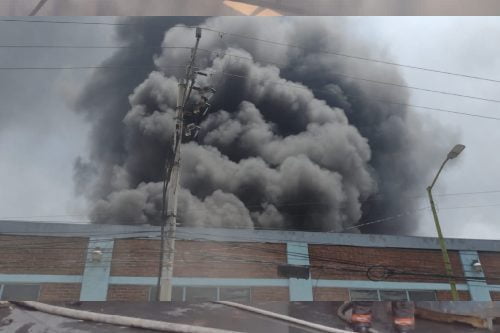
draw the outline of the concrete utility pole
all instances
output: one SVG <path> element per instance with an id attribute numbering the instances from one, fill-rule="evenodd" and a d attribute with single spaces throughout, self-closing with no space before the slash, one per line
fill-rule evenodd
<path id="1" fill-rule="evenodd" d="M 457 145 L 448 153 L 447 157 L 442 164 L 438 172 L 434 178 L 431 184 L 427 189 L 428 194 L 435 223 L 436 228 L 438 235 L 439 242 L 441 249 L 446 272 L 449 278 L 451 293 L 453 301 L 458 301 L 459 297 L 456 286 L 455 278 L 453 276 L 453 272 L 450 259 L 448 253 L 445 240 L 443 236 L 438 217 L 437 212 L 434 201 L 432 195 L 432 189 L 445 165 L 449 160 L 457 157 L 463 150 L 466 147 L 462 145 Z"/>
<path id="2" fill-rule="evenodd" d="M 171 301 L 172 297 L 172 283 L 175 249 L 175 238 L 177 210 L 177 199 L 180 177 L 181 147 L 183 135 L 184 123 L 184 108 L 193 88 L 197 73 L 193 70 L 202 30 L 196 27 L 196 44 L 192 51 L 190 61 L 186 71 L 186 78 L 179 81 L 176 111 L 176 125 L 173 143 L 173 161 L 168 161 L 169 166 L 166 167 L 168 173 L 167 178 L 168 184 L 165 199 L 165 191 L 163 200 L 167 199 L 167 218 L 166 223 L 162 224 L 161 233 L 161 265 L 157 298 L 160 301 Z"/>

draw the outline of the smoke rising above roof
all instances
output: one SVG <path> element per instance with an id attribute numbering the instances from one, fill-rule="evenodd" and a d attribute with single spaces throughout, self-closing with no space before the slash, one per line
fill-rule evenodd
<path id="1" fill-rule="evenodd" d="M 430 177 L 427 162 L 445 151 L 449 143 L 444 130 L 425 121 L 402 106 L 375 102 L 372 97 L 405 103 L 409 97 L 407 90 L 367 85 L 347 79 L 341 73 L 366 77 L 381 77 L 390 82 L 405 83 L 396 69 L 385 65 L 351 62 L 324 54 L 321 50 L 347 48 L 363 55 L 377 53 L 379 48 L 374 42 L 367 43 L 354 37 L 345 19 L 291 18 L 223 18 L 150 18 L 135 25 L 119 26 L 119 40 L 132 47 L 118 51 L 106 64 L 116 66 L 142 66 L 139 70 L 121 71 L 97 71 L 79 98 L 77 108 L 92 124 L 90 160 L 75 161 L 75 181 L 77 190 L 89 199 L 91 219 L 97 223 L 123 223 L 128 224 L 157 223 L 160 218 L 164 162 L 172 142 L 177 83 L 184 71 L 173 66 L 185 65 L 190 50 L 162 48 L 172 46 L 192 46 L 194 31 L 188 28 L 171 28 L 177 24 L 209 26 L 222 31 L 281 41 L 286 44 L 300 45 L 307 49 L 266 44 L 256 40 L 206 31 L 201 40 L 201 48 L 212 52 L 200 51 L 196 64 L 210 76 L 197 78 L 198 85 L 217 88 L 210 114 L 202 124 L 198 141 L 184 144 L 182 148 L 181 192 L 179 198 L 180 223 L 187 226 L 216 226 L 297 229 L 341 232 L 360 222 L 415 210 L 416 201 L 408 196 L 422 190 Z M 372 226 L 369 232 L 410 233 L 416 220 L 407 214 L 404 219 Z M 128 18 L 128 23 L 139 23 L 137 18 Z"/>

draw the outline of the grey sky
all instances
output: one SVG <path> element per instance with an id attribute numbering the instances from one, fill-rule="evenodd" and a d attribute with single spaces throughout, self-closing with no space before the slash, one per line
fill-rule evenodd
<path id="1" fill-rule="evenodd" d="M 87 70 L 69 71 L 30 71 L 0 71 L 0 185 L 0 217 L 14 217 L 56 215 L 81 215 L 84 211 L 84 203 L 73 195 L 73 163 L 76 156 L 85 154 L 88 127 L 84 121 L 72 111 L 71 102 L 91 72 Z M 500 79 L 499 45 L 495 41 L 500 33 L 499 18 L 421 17 L 351 17 L 353 33 L 371 43 L 385 46 L 389 60 L 407 64 Z M 500 180 L 498 169 L 500 157 L 495 151 L 500 140 L 499 121 L 468 117 L 415 109 L 451 129 L 467 147 L 460 159 L 449 162 L 436 187 L 435 192 L 450 193 L 500 190 Z M 479 238 L 500 238 L 500 193 L 437 197 L 445 236 Z M 109 26 L 10 23 L 0 22 L 0 44 L 113 45 L 113 28 Z M 97 65 L 111 54 L 111 50 L 4 49 L 0 48 L 0 67 L 25 66 L 76 66 Z M 500 83 L 492 83 L 407 69 L 402 69 L 408 85 L 496 99 L 500 99 Z M 499 117 L 498 104 L 436 94 L 412 91 L 413 104 Z M 434 235 L 434 228 L 430 211 L 426 210 L 420 214 L 419 235 Z M 425 196 L 425 188 L 431 180 L 424 178 L 420 195 Z M 429 161 L 429 167 L 437 170 L 441 161 Z M 81 20 L 115 20 L 112 18 L 77 18 Z M 496 205 L 490 207 L 458 208 L 454 207 Z M 421 200 L 421 207 L 429 206 L 425 197 Z M 80 220 L 84 217 L 66 217 L 62 219 Z"/>

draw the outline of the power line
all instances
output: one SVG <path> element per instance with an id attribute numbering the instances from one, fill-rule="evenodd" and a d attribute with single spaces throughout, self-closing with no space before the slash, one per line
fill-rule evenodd
<path id="1" fill-rule="evenodd" d="M 13 216 L 6 216 L 0 217 L 0 220 L 19 219 L 49 218 L 68 217 L 83 217 L 87 218 L 88 214 L 53 214 L 49 215 L 35 215 Z M 289 206 L 293 207 L 298 206 L 328 206 L 332 204 L 325 202 L 320 201 L 316 202 L 282 202 L 272 203 L 273 206 L 278 207 L 285 207 Z M 487 190 L 485 191 L 454 192 L 446 193 L 437 193 L 432 195 L 438 197 L 457 196 L 483 194 L 495 194 L 500 193 L 500 190 Z M 362 203 L 373 201 L 380 201 L 389 200 L 377 195 L 377 197 L 373 197 L 363 200 L 358 201 Z M 257 203 L 253 204 L 249 204 L 245 203 L 245 207 L 250 208 L 257 208 L 262 207 L 262 204 Z M 426 198 L 426 195 L 412 195 L 405 198 L 410 199 Z M 190 211 L 196 210 L 194 211 L 206 210 L 206 208 L 191 208 Z M 109 214 L 99 214 L 96 216 L 106 216 Z M 80 221 L 84 223 L 88 221 Z M 467 207 L 459 207 L 462 208 L 469 208 Z M 133 220 L 129 222 L 134 222 Z"/>
<path id="2" fill-rule="evenodd" d="M 494 120 L 500 120 L 500 118 L 496 117 L 480 115 L 450 110 L 430 107 L 425 106 L 421 106 L 393 101 L 384 100 L 368 96 L 364 96 L 369 100 L 372 100 L 384 103 L 394 104 L 404 106 L 415 108 L 420 108 L 439 112 L 443 112 L 460 115 L 480 118 Z M 306 86 L 294 84 L 272 80 L 266 80 L 266 82 L 288 86 L 295 88 L 309 91 L 314 92 L 330 92 L 326 89 L 318 89 L 310 88 Z M 250 77 L 243 75 L 239 75 L 222 71 L 222 72 L 213 71 L 214 73 L 218 73 L 226 76 L 239 78 L 243 79 L 247 79 Z M 348 97 L 354 97 L 349 95 L 345 95 Z"/>
<path id="3" fill-rule="evenodd" d="M 490 102 L 496 103 L 500 103 L 500 100 L 491 99 L 474 96 L 455 93 L 424 88 L 419 87 L 415 87 L 406 85 L 369 79 L 352 76 L 346 74 L 338 73 L 332 73 L 330 74 L 348 78 L 350 79 L 379 84 L 392 86 L 410 89 L 422 91 L 453 96 L 464 98 L 472 99 Z M 232 74 L 230 73 L 224 72 L 225 75 L 233 76 L 238 77 L 239 75 Z M 313 90 L 306 86 L 301 88 L 304 88 Z M 300 88 L 298 85 L 297 88 Z"/>
<path id="4" fill-rule="evenodd" d="M 206 26 L 201 29 L 219 34 L 222 38 L 225 35 L 257 41 L 274 45 L 300 49 L 306 51 L 312 51 L 339 57 L 341 57 L 389 65 L 442 74 L 467 78 L 492 82 L 500 83 L 500 79 L 495 79 L 459 73 L 435 69 L 419 66 L 410 65 L 360 56 L 325 50 L 311 50 L 306 47 L 298 45 L 264 39 L 246 35 L 233 33 L 219 30 Z M 77 21 L 55 20 L 48 21 L 46 20 L 35 20 L 19 19 L 0 19 L 0 22 L 11 22 L 34 23 L 57 24 L 68 24 L 91 25 L 119 26 L 136 25 L 141 25 L 138 23 L 112 22 L 87 22 Z M 194 29 L 194 26 L 188 26 L 176 25 L 167 29 L 178 28 L 189 28 Z M 151 24 L 143 22 L 142 24 Z"/>
<path id="5" fill-rule="evenodd" d="M 496 103 L 500 103 L 500 100 L 486 98 L 450 92 L 405 85 L 396 83 L 382 81 L 366 78 L 358 77 L 342 73 L 330 73 L 333 75 L 364 82 L 409 89 L 433 93 L 446 95 L 477 100 Z M 134 48 L 136 47 L 124 46 L 86 46 L 52 45 L 54 46 L 46 45 L 0 45 L 0 48 L 57 48 L 96 49 L 121 49 Z M 254 59 L 247 57 L 240 56 L 227 53 L 222 53 L 226 56 L 269 64 L 284 66 L 284 64 L 281 64 L 269 62 L 265 62 L 258 59 Z M 192 49 L 188 47 L 170 47 L 162 46 L 163 49 Z M 202 50 L 211 53 L 218 54 L 218 52 L 204 49 Z M 34 69 L 29 67 L 27 68 L 11 68 L 14 69 Z M 394 104 L 396 103 L 392 102 L 390 103 Z M 1 69 L 7 69 L 5 68 L 0 68 Z"/>
<path id="6" fill-rule="evenodd" d="M 149 68 L 152 66 L 145 65 L 143 66 L 78 66 L 56 67 L 0 67 L 0 70 L 68 70 L 89 69 L 110 69 L 114 70 L 129 69 L 140 69 Z M 186 68 L 182 65 L 171 65 L 169 66 L 156 67 L 160 69 L 175 68 Z"/>
<path id="7" fill-rule="evenodd" d="M 500 120 L 498 117 L 488 116 L 457 111 L 431 107 L 411 104 L 381 99 L 369 96 L 365 96 L 367 99 L 383 103 L 436 111 L 453 114 L 492 120 Z M 73 66 L 69 67 L 0 67 L 0 70 L 74 70 L 97 69 L 125 69 L 123 68 L 134 69 L 148 68 L 151 66 Z M 355 77 L 337 73 L 333 75 L 345 76 L 352 79 L 365 81 L 387 85 L 391 85 L 430 92 L 486 101 L 491 102 L 500 103 L 500 100 L 496 100 L 466 95 L 452 93 L 422 88 L 413 87 L 374 80 Z M 325 89 L 315 89 L 305 86 L 270 80 L 265 81 L 288 86 L 295 88 L 317 92 L 329 92 Z M 216 72 L 226 76 L 249 79 L 248 76 L 234 74 L 226 72 Z M 125 46 L 122 47 L 118 46 L 88 46 L 91 48 L 128 48 Z M 58 46 L 18 46 L 4 45 L 4 47 L 60 47 Z M 161 69 L 174 68 L 184 68 L 184 66 L 163 66 L 157 68 Z M 228 54 L 225 55 L 251 60 L 251 58 L 244 57 Z M 187 49 L 187 47 L 164 47 L 174 49 Z M 87 46 L 73 46 L 76 48 L 87 48 Z M 216 51 L 202 50 L 210 52 L 217 53 Z M 346 95 L 349 98 L 354 96 Z"/>
<path id="8" fill-rule="evenodd" d="M 438 108 L 423 106 L 415 105 L 411 104 L 392 101 L 379 99 L 377 98 L 373 98 L 366 96 L 364 96 L 368 99 L 384 103 L 397 105 L 404 106 L 412 108 L 416 108 L 436 111 L 439 112 L 449 113 L 459 115 L 474 117 L 485 119 L 496 120 L 500 120 L 500 118 L 497 117 L 487 116 L 482 115 L 463 112 L 456 111 L 452 110 Z"/>
<path id="9" fill-rule="evenodd" d="M 449 275 L 425 272 L 411 271 L 395 268 L 388 268 L 384 266 L 373 266 L 373 264 L 366 264 L 366 262 L 357 262 L 328 258 L 320 256 L 309 255 L 308 258 L 321 261 L 333 262 L 340 264 L 355 266 L 364 268 L 366 269 L 356 269 L 340 267 L 336 266 L 334 267 L 326 265 L 311 265 L 310 268 L 317 268 L 350 272 L 364 273 L 369 274 L 371 268 L 375 267 L 384 269 L 388 271 L 387 275 L 384 279 L 392 276 L 401 275 L 424 277 L 439 279 L 449 278 Z M 235 263 L 261 263 L 274 265 L 282 263 L 279 262 L 274 262 L 258 260 L 251 260 L 242 258 L 242 260 L 230 260 L 226 259 L 235 257 L 221 255 L 207 256 L 197 255 L 203 259 L 202 263 L 208 260 L 213 263 L 219 262 L 224 263 L 232 262 Z M 301 253 L 290 253 L 287 251 L 268 249 L 260 247 L 244 245 L 224 244 L 227 247 L 258 250 L 262 252 L 274 253 L 284 255 L 291 255 L 305 258 L 305 254 Z M 111 261 L 118 264 L 127 264 L 127 267 L 143 267 L 144 260 L 140 259 L 126 260 L 128 259 L 120 259 Z M 495 277 L 479 278 L 460 276 L 453 277 L 458 280 L 473 281 L 481 281 L 499 279 Z M 210 260 L 210 258 L 226 258 L 224 261 Z M 181 262 L 198 263 L 198 261 L 181 260 Z M 204 240 L 213 241 L 213 240 L 201 238 L 197 238 L 197 240 Z M 16 266 L 15 268 L 22 268 L 22 266 Z M 61 266 L 55 266 L 51 268 L 58 268 Z"/>
<path id="10" fill-rule="evenodd" d="M 466 192 L 448 193 L 432 194 L 435 196 L 457 196 L 464 195 L 483 194 L 487 194 L 500 193 L 500 190 L 489 190 L 487 191 Z"/>
<path id="11" fill-rule="evenodd" d="M 348 78 L 354 80 L 362 81 L 370 83 L 373 83 L 398 87 L 440 94 L 455 96 L 465 98 L 480 100 L 489 102 L 500 103 L 500 100 L 491 99 L 480 97 L 461 94 L 456 93 L 424 88 L 411 86 L 395 83 L 376 80 L 365 78 L 358 77 L 342 73 L 331 72 L 332 75 Z M 221 53 L 227 56 L 257 62 L 265 64 L 271 64 L 281 66 L 286 66 L 285 64 L 273 62 L 263 61 L 257 58 L 253 58 L 235 55 L 227 53 Z M 204 50 L 209 52 L 218 53 L 217 51 Z"/>
<path id="12" fill-rule="evenodd" d="M 230 262 L 249 263 L 263 263 L 275 265 L 283 263 L 274 261 L 250 260 L 240 256 L 241 260 L 232 260 L 235 256 L 222 255 L 218 254 L 212 255 L 195 254 L 194 257 L 203 259 L 203 261 L 189 260 L 181 260 L 181 262 L 194 263 L 205 262 L 209 261 L 213 263 L 226 263 Z M 284 256 L 288 255 L 300 257 L 306 257 L 301 253 L 290 253 L 285 251 L 262 248 L 262 247 L 228 244 L 224 244 L 225 247 L 258 250 L 262 252 L 280 254 Z M 401 275 L 421 276 L 439 278 L 447 278 L 447 275 L 424 272 L 415 272 L 398 269 L 388 268 L 381 266 L 390 271 L 388 276 Z M 355 266 L 363 268 L 380 267 L 371 264 L 335 259 L 311 255 L 307 257 L 316 260 L 330 262 L 334 262 L 340 264 Z M 130 259 L 122 258 L 110 261 L 111 263 L 122 264 L 127 264 L 127 267 L 143 267 L 144 261 L 157 262 L 154 260 L 146 260 L 139 258 Z M 311 265 L 310 268 L 318 268 L 342 271 L 363 273 L 368 272 L 366 269 L 356 269 L 324 265 Z M 87 261 L 71 260 L 64 261 L 70 263 L 80 263 L 82 264 Z M 13 268 L 32 267 L 28 265 L 24 266 L 22 264 L 9 267 Z M 455 278 L 462 280 L 467 277 L 458 276 Z M 212 260 L 215 258 L 224 259 L 224 261 Z M 50 268 L 58 268 L 61 266 L 53 266 Z M 143 254 L 145 252 L 134 249 Z M 494 276 L 487 279 L 494 279 Z M 479 280 L 474 278 L 468 278 L 470 279 Z M 118 253 L 116 250 L 112 253 Z M 256 255 L 253 252 L 252 256 Z M 191 253 L 189 256 L 193 257 Z M 130 251 L 125 252 L 130 253 Z"/>
<path id="13" fill-rule="evenodd" d="M 249 230 L 279 230 L 311 232 L 319 232 L 340 233 L 366 225 L 384 222 L 395 219 L 421 211 L 426 208 L 420 208 L 416 210 L 398 214 L 399 215 L 392 216 L 370 221 L 365 221 L 360 224 L 345 228 L 340 230 L 328 231 L 322 228 L 320 229 L 297 229 L 285 228 L 287 229 L 277 227 L 273 228 L 269 227 L 256 227 L 252 228 L 232 226 L 233 227 L 226 226 L 221 228 Z M 316 215 L 312 213 L 294 214 L 286 214 L 284 215 L 291 216 L 309 216 L 313 217 Z M 134 220 L 119 220 L 123 222 L 128 222 L 133 224 Z M 0 218 L 0 222 L 5 221 L 9 221 L 8 219 L 4 219 Z M 59 222 L 80 222 L 78 221 L 56 221 Z M 240 215 L 245 215 L 246 213 L 241 212 Z M 64 234 L 68 234 L 69 233 L 61 232 Z M 136 232 L 131 232 L 129 233 L 133 234 Z M 140 222 L 139 220 L 135 222 Z M 143 232 L 148 232 L 147 230 Z M 13 219 L 12 217 L 9 219 Z"/>
<path id="14" fill-rule="evenodd" d="M 311 232 L 315 232 L 342 233 L 349 230 L 373 224 L 376 224 L 400 218 L 405 216 L 424 211 L 430 207 L 422 207 L 409 211 L 400 213 L 392 216 L 366 221 L 362 221 L 358 224 L 338 230 L 330 231 L 326 231 L 323 229 L 293 229 L 287 228 L 287 229 L 276 227 L 277 228 L 265 227 L 256 227 L 252 228 L 233 226 L 225 226 L 219 228 L 226 229 L 259 230 L 278 230 Z M 448 210 L 490 207 L 500 207 L 500 203 L 493 204 L 462 206 L 439 207 L 440 210 Z M 0 218 L 0 222 L 15 219 L 27 218 L 54 217 L 77 216 L 85 216 L 83 215 L 53 215 L 55 216 L 46 215 L 44 216 L 36 216 L 30 217 L 26 216 L 22 217 L 8 217 Z M 118 234 L 135 234 L 143 232 L 148 233 L 156 231 L 131 231 Z M 284 215 L 303 216 L 314 216 L 314 214 L 305 213 L 303 214 L 286 214 Z M 140 222 L 142 221 L 126 220 L 120 220 L 134 225 L 134 222 Z M 63 220 L 55 222 L 68 222 L 73 223 L 82 221 L 73 221 Z M 72 234 L 71 232 L 60 232 L 65 235 Z M 81 234 L 87 234 L 88 232 L 82 230 Z M 206 208 L 199 208 L 198 210 L 206 210 Z M 55 232 L 46 232 L 49 234 L 55 234 Z M 241 211 L 240 215 L 247 214 L 242 212 Z M 94 236 L 102 235 L 101 233 Z M 0 233 L 1 235 L 7 233 Z"/>
<path id="15" fill-rule="evenodd" d="M 0 43 L 0 48 L 12 48 L 16 49 L 18 48 L 22 49 L 27 48 L 27 49 L 38 48 L 59 49 L 63 48 L 64 49 L 144 49 L 148 47 L 144 46 L 140 46 L 114 45 L 109 46 L 107 45 L 41 45 L 43 44 L 37 45 L 21 45 L 7 44 L 1 45 Z M 148 48 L 155 49 L 157 48 L 162 49 L 182 49 L 191 50 L 193 47 L 183 46 L 152 46 Z M 217 52 L 215 51 L 203 50 L 210 52 Z"/>
<path id="16" fill-rule="evenodd" d="M 218 30 L 208 27 L 202 27 L 204 30 L 213 32 L 218 33 L 221 38 L 225 35 L 257 41 L 275 45 L 287 47 L 300 49 L 306 51 L 310 51 L 342 57 L 355 59 L 359 60 L 372 62 L 395 66 L 402 67 L 431 72 L 474 79 L 500 83 L 500 80 L 458 73 L 434 69 L 418 66 L 409 65 L 393 62 L 359 56 L 346 54 L 338 52 L 323 50 L 311 50 L 305 47 L 298 45 L 268 40 L 246 35 L 239 34 L 222 31 Z"/>

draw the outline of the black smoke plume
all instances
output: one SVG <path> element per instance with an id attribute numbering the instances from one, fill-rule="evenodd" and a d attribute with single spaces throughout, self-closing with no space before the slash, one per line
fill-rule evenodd
<path id="1" fill-rule="evenodd" d="M 202 19 L 176 18 L 125 19 L 127 25 L 118 27 L 119 40 L 132 48 L 122 49 L 106 62 L 110 65 L 131 68 L 120 71 L 97 71 L 80 97 L 77 108 L 92 123 L 90 160 L 77 159 L 75 166 L 76 189 L 90 200 L 90 218 L 97 223 L 157 223 L 160 217 L 163 172 L 174 129 L 174 112 L 178 80 L 184 73 L 174 66 L 185 65 L 189 58 L 189 50 L 167 48 L 174 46 L 193 46 L 195 32 L 189 28 L 172 27 L 177 24 L 209 26 L 217 30 L 279 41 L 304 48 L 267 44 L 257 40 L 204 30 L 197 65 L 210 76 L 198 78 L 198 85 L 217 88 L 209 115 L 203 122 L 198 140 L 182 146 L 182 173 L 179 203 L 180 222 L 184 225 L 251 227 L 356 232 L 352 225 L 416 210 L 415 193 L 421 193 L 431 176 L 428 162 L 439 160 L 448 144 L 448 139 L 435 136 L 444 131 L 403 106 L 378 101 L 389 100 L 404 103 L 409 99 L 408 91 L 361 83 L 339 74 L 380 79 L 390 82 L 405 84 L 395 67 L 345 59 L 320 52 L 324 50 L 348 51 L 357 55 L 387 57 L 375 43 L 353 38 L 346 20 L 334 18 L 227 18 Z M 412 232 L 416 215 L 406 214 L 403 219 L 373 225 L 362 231 L 392 233 Z"/>

